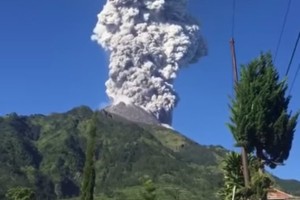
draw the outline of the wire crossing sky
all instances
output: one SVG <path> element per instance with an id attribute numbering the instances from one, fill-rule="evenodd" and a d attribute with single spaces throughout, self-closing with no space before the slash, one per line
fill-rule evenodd
<path id="1" fill-rule="evenodd" d="M 274 55 L 274 63 L 276 60 L 277 56 L 281 42 L 282 38 L 285 28 L 287 21 L 288 15 L 289 13 L 292 0 L 289 0 L 287 6 L 286 13 L 285 13 L 283 22 L 282 27 L 281 29 L 279 38 L 277 43 L 276 48 Z"/>

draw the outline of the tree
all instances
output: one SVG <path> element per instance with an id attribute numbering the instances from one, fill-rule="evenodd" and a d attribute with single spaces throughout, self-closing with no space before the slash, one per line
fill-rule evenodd
<path id="1" fill-rule="evenodd" d="M 242 67 L 240 79 L 236 85 L 235 90 L 235 97 L 232 101 L 230 109 L 231 109 L 231 123 L 229 123 L 229 127 L 238 145 L 244 147 L 247 153 L 255 152 L 257 157 L 265 164 L 273 168 L 282 163 L 288 158 L 291 147 L 299 113 L 292 116 L 290 112 L 288 112 L 288 106 L 291 96 L 285 96 L 287 88 L 286 81 L 279 81 L 279 76 L 272 62 L 272 55 L 268 53 L 262 55 L 247 65 Z"/>
<path id="2" fill-rule="evenodd" d="M 249 169 L 252 175 L 249 186 L 245 187 L 244 183 L 242 165 L 241 155 L 234 152 L 229 152 L 226 156 L 222 163 L 222 169 L 224 176 L 224 186 L 220 190 L 218 194 L 223 200 L 232 200 L 233 194 L 234 194 L 236 200 L 267 200 L 267 194 L 268 190 L 273 183 L 271 179 L 267 174 L 259 173 L 260 162 L 257 158 L 252 155 L 248 155 L 248 159 Z"/>
<path id="3" fill-rule="evenodd" d="M 96 127 L 97 119 L 96 114 L 95 114 L 90 123 L 88 129 L 88 137 L 86 154 L 86 158 L 83 175 L 83 181 L 81 191 L 81 200 L 92 200 L 94 199 L 93 194 L 94 196 L 95 178 L 95 160 L 94 162 L 95 156 L 95 145 L 96 145 L 95 141 L 97 128 Z"/>
<path id="4" fill-rule="evenodd" d="M 17 188 L 12 188 L 7 191 L 6 198 L 9 200 L 35 200 L 36 198 L 35 193 L 31 188 L 23 187 L 15 187 Z"/>
<path id="5" fill-rule="evenodd" d="M 147 176 L 146 175 L 143 179 L 143 184 L 144 190 L 141 195 L 144 200 L 155 200 L 157 199 L 156 192 L 156 188 L 152 180 L 153 179 L 151 179 Z"/>

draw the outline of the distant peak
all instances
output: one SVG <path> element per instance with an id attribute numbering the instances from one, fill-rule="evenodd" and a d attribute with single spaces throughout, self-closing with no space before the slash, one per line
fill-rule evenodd
<path id="1" fill-rule="evenodd" d="M 133 122 L 146 124 L 155 125 L 161 125 L 161 124 L 155 116 L 149 112 L 142 108 L 133 104 L 123 103 L 125 102 L 119 102 L 118 104 L 114 104 L 107 107 L 103 109 L 105 111 L 114 115 L 116 115 L 126 119 Z"/>

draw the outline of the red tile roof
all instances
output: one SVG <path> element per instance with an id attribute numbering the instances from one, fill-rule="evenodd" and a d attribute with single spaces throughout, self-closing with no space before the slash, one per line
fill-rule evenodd
<path id="1" fill-rule="evenodd" d="M 286 200 L 293 199 L 293 196 L 277 189 L 273 188 L 271 189 L 270 189 L 267 196 L 268 200 Z"/>

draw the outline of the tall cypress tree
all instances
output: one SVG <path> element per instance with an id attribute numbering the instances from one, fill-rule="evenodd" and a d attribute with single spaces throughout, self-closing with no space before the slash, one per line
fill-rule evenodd
<path id="1" fill-rule="evenodd" d="M 95 181 L 95 151 L 96 141 L 95 143 L 97 127 L 96 125 L 97 121 L 96 113 L 95 113 L 89 125 L 88 130 L 88 139 L 87 144 L 86 157 L 83 175 L 83 179 L 81 191 L 81 200 L 93 200 Z"/>
<path id="2" fill-rule="evenodd" d="M 262 55 L 247 65 L 242 67 L 241 73 L 241 77 L 235 88 L 235 98 L 232 99 L 231 110 L 231 115 L 229 127 L 238 145 L 245 147 L 247 152 L 250 153 L 255 152 L 257 157 L 263 161 L 267 165 L 274 169 L 279 164 L 281 164 L 288 158 L 291 147 L 299 113 L 292 116 L 288 109 L 289 102 L 291 97 L 285 95 L 287 88 L 286 81 L 279 81 L 279 76 L 273 64 L 271 54 L 267 53 Z"/>

